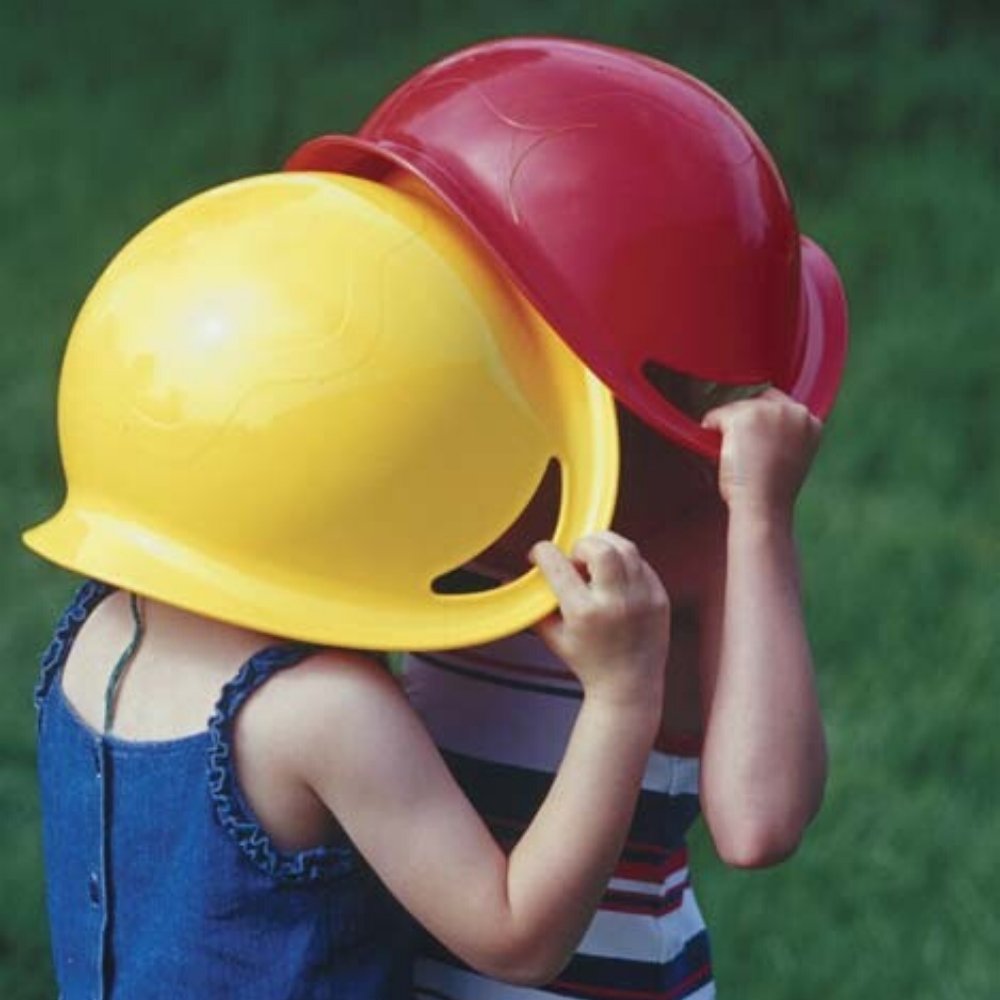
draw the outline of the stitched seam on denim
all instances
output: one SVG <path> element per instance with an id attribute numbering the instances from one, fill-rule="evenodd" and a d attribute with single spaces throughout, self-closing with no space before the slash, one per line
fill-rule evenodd
<path id="1" fill-rule="evenodd" d="M 95 607 L 116 588 L 98 581 L 89 580 L 80 586 L 56 626 L 52 639 L 40 658 L 41 671 L 34 693 L 34 702 L 39 718 L 46 699 L 68 656 L 79 630 Z"/>

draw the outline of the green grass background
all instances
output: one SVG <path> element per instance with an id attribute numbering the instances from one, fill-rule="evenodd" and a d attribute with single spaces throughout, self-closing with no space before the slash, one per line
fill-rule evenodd
<path id="1" fill-rule="evenodd" d="M 177 200 L 227 179 L 274 169 L 298 142 L 320 131 L 353 129 L 377 99 L 418 66 L 456 46 L 491 36 L 527 32 L 578 35 L 643 49 L 705 78 L 745 112 L 778 158 L 796 200 L 802 228 L 823 242 L 839 262 L 851 299 L 853 340 L 846 383 L 799 514 L 809 612 L 832 751 L 832 772 L 825 808 L 795 860 L 767 873 L 735 873 L 718 864 L 703 836 L 695 843 L 697 884 L 713 933 L 721 996 L 729 998 L 1000 998 L 1000 807 L 1000 628 L 998 406 L 1000 278 L 1000 10 L 989 0 L 846 0 L 836 3 L 635 0 L 599 3 L 394 0 L 358 5 L 320 1 L 160 2 L 0 2 L 0 512 L 0 649 L 5 693 L 0 710 L 0 993 L 11 1000 L 53 996 L 43 912 L 30 695 L 40 646 L 74 582 L 21 550 L 17 532 L 62 499 L 52 414 L 59 357 L 74 312 L 106 260 L 136 229 Z"/>

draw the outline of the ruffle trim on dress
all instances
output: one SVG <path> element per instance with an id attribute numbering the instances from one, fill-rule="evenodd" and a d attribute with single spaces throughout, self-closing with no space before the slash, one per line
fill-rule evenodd
<path id="1" fill-rule="evenodd" d="M 52 639 L 42 655 L 40 676 L 34 691 L 34 704 L 39 715 L 50 691 L 64 664 L 77 633 L 95 607 L 116 588 L 96 580 L 89 580 L 79 587 L 71 602 L 56 625 Z"/>
<path id="2" fill-rule="evenodd" d="M 365 868 L 356 850 L 350 843 L 321 846 L 293 853 L 282 852 L 274 843 L 255 817 L 242 796 L 237 778 L 232 748 L 233 724 L 238 713 L 249 697 L 276 672 L 294 666 L 313 653 L 317 647 L 300 644 L 284 644 L 265 648 L 249 659 L 234 678 L 224 686 L 215 710 L 209 721 L 208 786 L 218 821 L 243 854 L 255 867 L 275 879 L 298 883 L 309 883 L 330 881 L 359 873 Z"/>

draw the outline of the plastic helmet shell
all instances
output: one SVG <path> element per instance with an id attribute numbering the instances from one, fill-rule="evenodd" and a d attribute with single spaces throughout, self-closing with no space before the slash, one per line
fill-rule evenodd
<path id="1" fill-rule="evenodd" d="M 439 60 L 403 83 L 373 112 L 356 137 L 324 135 L 303 145 L 286 164 L 291 169 L 335 169 L 379 179 L 398 167 L 416 174 L 457 212 L 562 337 L 637 415 L 672 440 L 711 458 L 718 455 L 719 439 L 663 397 L 647 377 L 654 366 L 699 379 L 735 384 L 770 383 L 788 392 L 825 418 L 840 386 L 847 336 L 846 301 L 835 267 L 819 246 L 800 236 L 788 193 L 770 154 L 742 116 L 714 90 L 680 70 L 640 54 L 588 42 L 550 38 L 514 38 L 480 44 Z"/>
<path id="2" fill-rule="evenodd" d="M 459 646 L 518 631 L 551 610 L 556 601 L 536 570 L 493 592 L 456 597 L 435 593 L 432 582 L 488 546 L 522 511 L 552 458 L 563 468 L 563 506 L 555 540 L 563 546 L 610 521 L 617 475 L 617 436 L 612 398 L 489 262 L 452 217 L 413 197 L 356 177 L 284 173 L 239 181 L 196 196 L 161 216 L 126 245 L 98 280 L 72 329 L 60 380 L 58 426 L 68 494 L 60 513 L 24 535 L 29 547 L 60 565 L 206 615 L 282 636 L 322 643 L 381 649 Z"/>

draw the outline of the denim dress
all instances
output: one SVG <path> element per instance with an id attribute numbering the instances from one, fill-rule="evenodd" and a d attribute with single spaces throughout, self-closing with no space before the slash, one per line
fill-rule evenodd
<path id="1" fill-rule="evenodd" d="M 129 741 L 101 734 L 83 721 L 64 697 L 60 675 L 75 636 L 91 611 L 112 589 L 102 584 L 84 584 L 60 621 L 43 661 L 38 689 L 39 764 L 48 909 L 55 971 L 62 1000 L 185 998 L 400 1000 L 411 997 L 414 926 L 348 840 L 296 853 L 282 853 L 260 826 L 239 790 L 232 754 L 233 722 L 246 699 L 276 672 L 294 666 L 314 650 L 294 644 L 271 646 L 255 654 L 224 689 L 206 731 L 182 738 L 152 742 Z"/>

